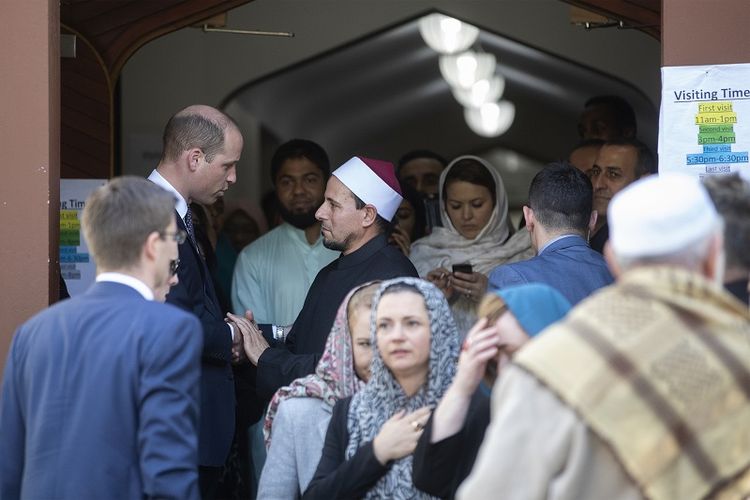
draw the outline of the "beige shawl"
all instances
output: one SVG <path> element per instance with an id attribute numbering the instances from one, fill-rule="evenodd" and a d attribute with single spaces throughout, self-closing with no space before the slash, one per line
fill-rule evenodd
<path id="1" fill-rule="evenodd" d="M 618 460 L 646 497 L 656 499 L 746 498 L 750 491 L 750 343 L 750 315 L 746 307 L 716 285 L 697 274 L 673 267 L 646 267 L 627 272 L 612 286 L 606 288 L 581 303 L 567 317 L 521 351 L 514 361 L 537 377 L 583 418 L 594 433 L 612 449 Z"/>
<path id="2" fill-rule="evenodd" d="M 494 167 L 483 159 L 473 156 L 461 156 L 452 161 L 442 173 L 439 181 L 440 213 L 443 227 L 436 227 L 431 234 L 414 242 L 411 248 L 410 257 L 420 276 L 424 277 L 429 271 L 441 267 L 450 268 L 452 264 L 471 263 L 474 271 L 487 275 L 495 266 L 530 258 L 534 255 L 528 232 L 524 229 L 509 238 L 508 199 L 502 178 Z M 455 229 L 446 212 L 443 192 L 446 176 L 456 163 L 465 159 L 473 159 L 482 164 L 491 174 L 495 182 L 496 202 L 491 218 L 481 232 L 472 240 L 465 238 Z"/>

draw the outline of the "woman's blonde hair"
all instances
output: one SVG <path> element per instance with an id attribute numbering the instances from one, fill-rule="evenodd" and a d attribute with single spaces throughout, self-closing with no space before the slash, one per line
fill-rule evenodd
<path id="1" fill-rule="evenodd" d="M 355 311 L 362 307 L 371 308 L 374 296 L 381 282 L 378 281 L 365 286 L 356 291 L 351 297 L 347 306 L 347 318 L 351 331 L 351 319 Z"/>
<path id="2" fill-rule="evenodd" d="M 495 323 L 503 313 L 507 311 L 508 307 L 501 297 L 494 293 L 487 293 L 480 302 L 478 309 L 478 316 L 487 318 L 490 324 Z"/>

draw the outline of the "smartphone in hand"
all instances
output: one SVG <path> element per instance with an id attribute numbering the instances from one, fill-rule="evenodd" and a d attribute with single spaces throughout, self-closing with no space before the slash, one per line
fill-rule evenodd
<path id="1" fill-rule="evenodd" d="M 462 263 L 460 264 L 454 264 L 452 267 L 452 272 L 454 273 L 458 272 L 467 274 L 471 274 L 473 272 L 471 263 Z"/>

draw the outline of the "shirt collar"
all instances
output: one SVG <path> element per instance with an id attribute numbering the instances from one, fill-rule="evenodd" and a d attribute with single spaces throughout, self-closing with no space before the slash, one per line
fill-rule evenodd
<path id="1" fill-rule="evenodd" d="M 370 240 L 361 247 L 352 253 L 347 255 L 341 255 L 337 262 L 337 267 L 341 269 L 342 268 L 354 267 L 366 261 L 388 244 L 385 234 L 381 233 Z"/>
<path id="2" fill-rule="evenodd" d="M 565 234 L 554 238 L 548 242 L 539 250 L 538 255 L 542 254 L 545 250 L 553 244 L 563 239 L 575 237 L 580 237 L 579 235 L 573 234 Z"/>
<path id="3" fill-rule="evenodd" d="M 96 278 L 96 282 L 113 282 L 128 286 L 134 289 L 139 293 L 147 300 L 154 300 L 154 295 L 152 290 L 144 283 L 135 277 L 121 273 L 115 272 L 105 272 L 97 275 Z"/>
<path id="4" fill-rule="evenodd" d="M 188 208 L 187 203 L 183 196 L 156 170 L 153 170 L 148 179 L 159 186 L 175 195 L 177 199 L 176 201 L 175 208 L 179 215 L 184 220 Z"/>

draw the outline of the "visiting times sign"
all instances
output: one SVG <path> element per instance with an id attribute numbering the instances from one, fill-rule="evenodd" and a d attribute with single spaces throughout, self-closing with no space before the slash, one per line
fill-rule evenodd
<path id="1" fill-rule="evenodd" d="M 60 265 L 61 275 L 71 296 L 81 295 L 95 280 L 96 274 L 96 266 L 89 253 L 88 246 L 83 236 L 81 225 L 81 218 L 88 196 L 97 188 L 105 184 L 107 180 L 101 179 L 60 179 Z"/>
<path id="2" fill-rule="evenodd" d="M 662 98 L 659 133 L 659 172 L 684 172 L 702 177 L 707 175 L 738 172 L 744 177 L 750 180 L 750 164 L 747 159 L 750 148 L 750 64 L 734 64 L 730 65 L 662 67 Z"/>

